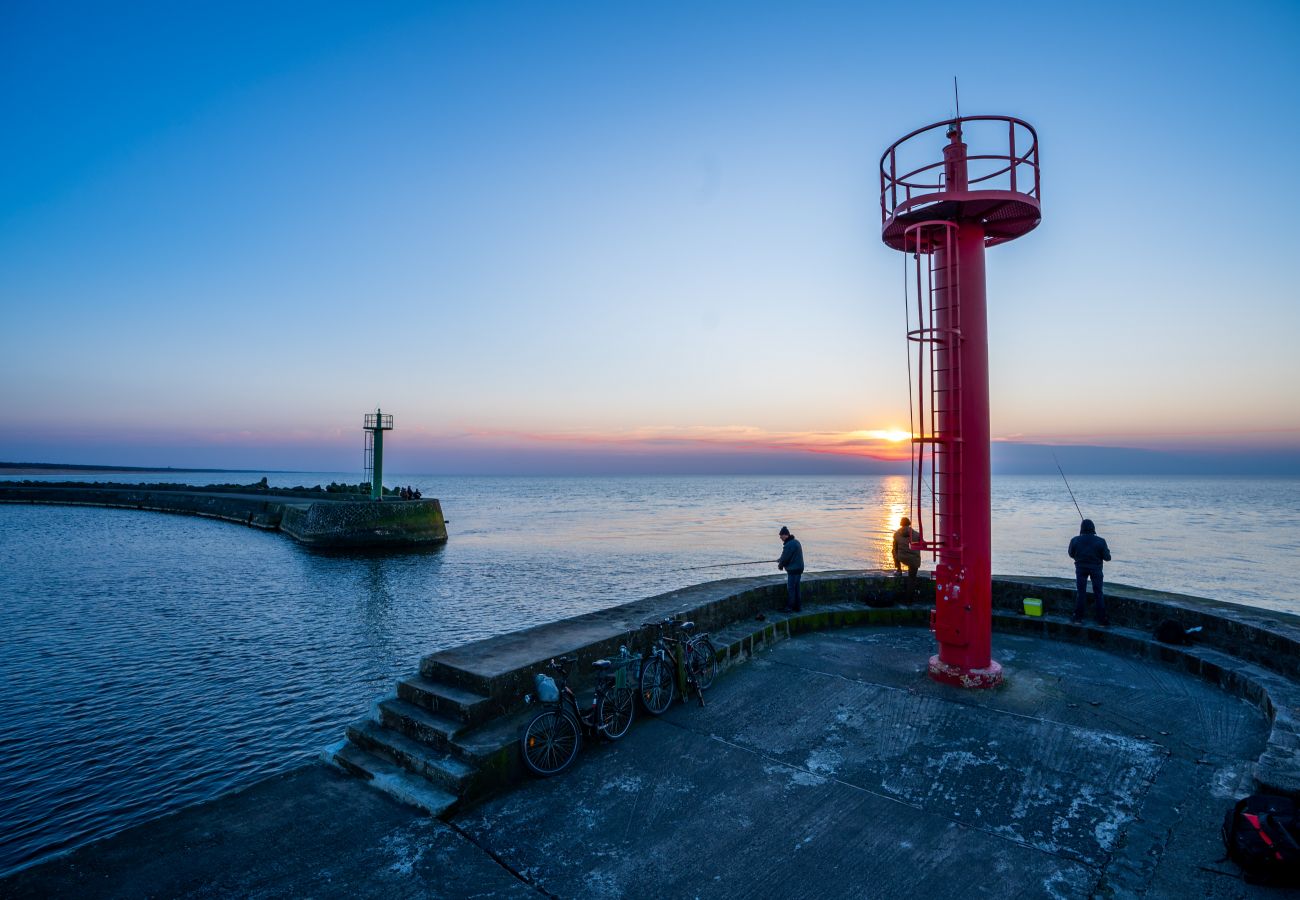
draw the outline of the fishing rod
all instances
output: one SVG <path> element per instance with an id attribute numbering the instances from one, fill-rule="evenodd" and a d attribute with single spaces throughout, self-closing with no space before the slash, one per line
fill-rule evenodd
<path id="1" fill-rule="evenodd" d="M 687 567 L 682 571 L 687 571 L 703 569 L 762 564 L 772 564 L 778 562 L 777 560 L 762 560 L 758 561 L 737 562 L 699 566 L 691 567 Z"/>
<path id="2" fill-rule="evenodd" d="M 1051 454 L 1065 484 L 1073 502 L 1080 516 L 1081 520 L 1085 518 L 1081 511 L 1064 473 L 1053 450 Z"/>

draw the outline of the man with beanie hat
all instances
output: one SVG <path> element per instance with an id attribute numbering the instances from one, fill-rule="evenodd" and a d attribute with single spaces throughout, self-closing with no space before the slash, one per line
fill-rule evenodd
<path id="1" fill-rule="evenodd" d="M 783 570 L 787 573 L 787 582 L 788 600 L 784 612 L 801 612 L 800 581 L 805 566 L 801 544 L 784 525 L 779 532 L 784 548 L 778 561 L 778 569 Z"/>
<path id="2" fill-rule="evenodd" d="M 1079 536 L 1072 538 L 1068 547 L 1068 555 L 1075 561 L 1076 577 L 1076 604 L 1072 620 L 1077 625 L 1084 619 L 1087 581 L 1091 578 L 1096 607 L 1096 617 L 1099 625 L 1106 627 L 1109 623 L 1104 604 L 1103 587 L 1103 563 L 1112 559 L 1106 540 L 1096 534 L 1095 525 L 1091 519 L 1082 519 Z"/>

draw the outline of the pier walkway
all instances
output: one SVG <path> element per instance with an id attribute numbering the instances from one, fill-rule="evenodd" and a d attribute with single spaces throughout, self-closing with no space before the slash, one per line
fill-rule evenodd
<path id="1" fill-rule="evenodd" d="M 200 516 L 283 533 L 302 544 L 324 550 L 394 550 L 433 546 L 447 541 L 446 525 L 438 499 L 370 501 L 355 495 L 330 496 L 327 492 L 269 488 L 263 491 L 222 489 L 175 484 L 131 485 L 104 483 L 66 483 L 0 482 L 0 503 L 83 506 L 141 510 Z"/>
<path id="2" fill-rule="evenodd" d="M 743 656 L 719 676 L 704 707 L 680 703 L 661 719 L 639 719 L 622 743 L 587 745 L 572 770 L 549 780 L 528 779 L 433 819 L 323 765 L 314 765 L 115 836 L 0 882 L 3 896 L 227 896 L 894 897 L 1263 897 L 1278 891 L 1246 885 L 1223 855 L 1218 830 L 1225 808 L 1253 788 L 1256 768 L 1276 738 L 1268 704 L 1226 687 L 1239 675 L 1227 668 L 1217 677 L 1122 651 L 1143 632 L 1121 627 L 1105 633 L 1086 628 L 1071 641 L 1048 636 L 1068 626 L 1051 618 L 1028 631 L 995 631 L 994 652 L 1006 669 L 1007 684 L 994 691 L 965 691 L 935 683 L 925 675 L 933 639 L 918 623 L 870 624 L 799 633 Z M 781 627 L 784 617 L 773 612 L 760 627 Z"/>

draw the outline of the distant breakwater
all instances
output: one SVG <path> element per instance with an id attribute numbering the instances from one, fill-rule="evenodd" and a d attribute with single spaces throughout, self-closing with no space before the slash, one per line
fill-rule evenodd
<path id="1" fill-rule="evenodd" d="M 91 506 L 154 511 L 201 516 L 284 533 L 301 543 L 319 549 L 396 549 L 437 544 L 448 540 L 445 522 L 438 499 L 372 501 L 354 493 L 318 488 L 279 489 L 266 487 L 265 481 L 252 485 L 209 485 L 145 484 L 16 482 L 0 484 L 0 503 L 16 503 Z"/>

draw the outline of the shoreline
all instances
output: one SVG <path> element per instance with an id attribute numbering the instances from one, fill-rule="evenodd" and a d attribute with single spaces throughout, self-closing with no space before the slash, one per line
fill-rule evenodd
<path id="1" fill-rule="evenodd" d="M 40 474 L 49 472 L 72 473 L 176 473 L 252 474 L 256 472 L 270 474 L 286 474 L 287 470 L 163 467 L 145 467 L 81 464 L 36 463 L 28 462 L 0 462 L 0 475 Z"/>

